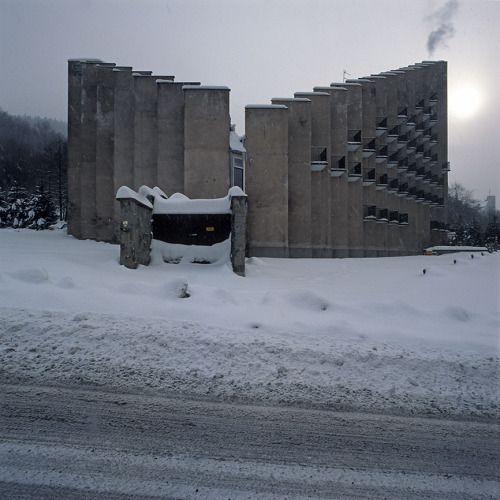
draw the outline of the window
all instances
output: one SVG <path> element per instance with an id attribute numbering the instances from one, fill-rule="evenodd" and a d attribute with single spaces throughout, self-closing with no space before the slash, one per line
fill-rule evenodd
<path id="1" fill-rule="evenodd" d="M 244 190 L 244 162 L 243 158 L 237 157 L 233 157 L 233 181 L 232 185 L 237 186 Z"/>

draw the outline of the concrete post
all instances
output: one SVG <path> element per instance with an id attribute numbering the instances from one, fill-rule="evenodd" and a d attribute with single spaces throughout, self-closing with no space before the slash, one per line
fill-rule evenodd
<path id="1" fill-rule="evenodd" d="M 247 198 L 246 194 L 239 196 L 231 196 L 231 209 L 232 213 L 231 220 L 231 261 L 233 272 L 241 276 L 245 276 L 246 239 Z"/>
<path id="2" fill-rule="evenodd" d="M 116 196 L 120 203 L 121 212 L 120 231 L 120 264 L 130 269 L 135 269 L 140 265 L 149 265 L 151 259 L 150 256 L 152 236 L 152 205 L 148 206 L 137 199 L 133 197 L 122 197 Z"/>

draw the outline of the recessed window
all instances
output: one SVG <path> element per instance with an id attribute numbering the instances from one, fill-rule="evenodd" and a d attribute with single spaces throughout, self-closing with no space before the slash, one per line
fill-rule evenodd
<path id="1" fill-rule="evenodd" d="M 244 190 L 244 162 L 243 158 L 237 157 L 233 157 L 233 186 L 237 186 Z"/>

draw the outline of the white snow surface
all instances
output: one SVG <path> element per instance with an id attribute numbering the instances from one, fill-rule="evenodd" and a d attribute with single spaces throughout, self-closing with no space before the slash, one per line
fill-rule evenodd
<path id="1" fill-rule="evenodd" d="M 227 262 L 212 265 L 166 264 L 155 258 L 150 266 L 131 271 L 118 264 L 120 246 L 90 241 L 78 241 L 63 230 L 43 231 L 1 229 L 0 234 L 0 380 L 65 385 L 84 384 L 163 393 L 177 392 L 194 396 L 273 404 L 294 404 L 328 408 L 439 416 L 491 418 L 498 412 L 500 254 L 475 255 L 464 254 L 368 259 L 247 259 L 247 277 L 235 276 Z"/>

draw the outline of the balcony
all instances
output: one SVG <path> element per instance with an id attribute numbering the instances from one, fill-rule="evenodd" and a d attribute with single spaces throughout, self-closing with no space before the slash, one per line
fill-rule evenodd
<path id="1" fill-rule="evenodd" d="M 346 157 L 341 155 L 332 155 L 332 168 L 330 169 L 330 173 L 331 177 L 339 177 L 346 173 Z"/>
<path id="2" fill-rule="evenodd" d="M 426 193 L 424 197 L 423 204 L 426 205 L 431 205 L 432 203 L 432 195 L 430 193 Z"/>
<path id="3" fill-rule="evenodd" d="M 451 168 L 450 167 L 450 162 L 447 162 L 442 164 L 442 173 L 445 173 L 450 172 Z"/>
<path id="4" fill-rule="evenodd" d="M 328 158 L 328 154 L 327 147 L 323 146 L 312 146 L 311 149 L 311 161 L 314 162 L 327 162 Z"/>
<path id="5" fill-rule="evenodd" d="M 432 175 L 431 171 L 426 171 L 424 175 L 424 177 L 422 182 L 425 184 L 430 184 L 432 180 Z"/>
<path id="6" fill-rule="evenodd" d="M 379 178 L 376 186 L 376 190 L 380 191 L 381 190 L 387 189 L 388 185 L 388 175 L 386 174 L 381 174 Z"/>
<path id="7" fill-rule="evenodd" d="M 388 223 L 389 217 L 389 213 L 388 209 L 384 208 L 378 210 L 377 218 L 376 222 L 379 223 L 384 223 L 384 224 Z"/>
<path id="8" fill-rule="evenodd" d="M 419 180 L 423 179 L 425 175 L 425 170 L 422 166 L 421 168 L 418 168 L 415 177 L 418 181 Z"/>
<path id="9" fill-rule="evenodd" d="M 416 175 L 417 171 L 417 165 L 414 161 L 414 163 L 410 164 L 406 173 L 407 177 L 412 177 Z"/>
<path id="10" fill-rule="evenodd" d="M 391 168 L 397 165 L 399 161 L 399 156 L 398 152 L 395 152 L 390 155 L 388 159 L 388 168 Z"/>
<path id="11" fill-rule="evenodd" d="M 361 144 L 362 140 L 362 135 L 361 130 L 357 129 L 349 129 L 348 132 L 348 142 L 352 143 Z"/>
<path id="12" fill-rule="evenodd" d="M 399 224 L 399 212 L 397 211 L 391 211 L 389 214 L 389 220 L 388 224 L 392 226 L 395 226 Z"/>
<path id="13" fill-rule="evenodd" d="M 399 213 L 399 219 L 398 224 L 401 226 L 407 226 L 408 224 L 408 213 Z"/>
<path id="14" fill-rule="evenodd" d="M 398 161 L 398 167 L 397 172 L 400 173 L 406 172 L 408 169 L 408 159 L 406 158 L 404 158 Z"/>
<path id="15" fill-rule="evenodd" d="M 414 186 L 410 188 L 409 189 L 407 195 L 408 198 L 412 199 L 416 199 L 417 197 L 417 191 L 415 186 Z"/>
<path id="16" fill-rule="evenodd" d="M 396 177 L 395 179 L 391 179 L 389 180 L 388 191 L 391 194 L 397 194 L 399 190 L 399 181 Z"/>
<path id="17" fill-rule="evenodd" d="M 362 164 L 360 163 L 350 163 L 349 165 L 348 182 L 355 182 L 362 178 Z"/>
<path id="18" fill-rule="evenodd" d="M 403 197 L 408 196 L 409 193 L 408 188 L 408 184 L 406 183 L 404 183 L 399 185 L 397 196 L 399 197 Z"/>
<path id="19" fill-rule="evenodd" d="M 363 178 L 363 186 L 367 187 L 372 185 L 375 184 L 376 180 L 376 173 L 375 169 L 371 169 L 369 170 L 365 170 Z"/>
<path id="20" fill-rule="evenodd" d="M 417 190 L 416 201 L 419 202 L 423 202 L 425 199 L 425 194 L 423 190 L 419 190 L 418 192 Z"/>
<path id="21" fill-rule="evenodd" d="M 376 206 L 374 205 L 365 205 L 363 209 L 363 219 L 365 222 L 376 221 Z"/>

